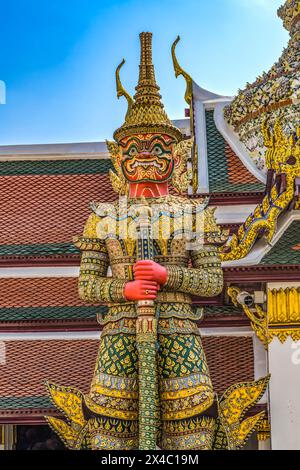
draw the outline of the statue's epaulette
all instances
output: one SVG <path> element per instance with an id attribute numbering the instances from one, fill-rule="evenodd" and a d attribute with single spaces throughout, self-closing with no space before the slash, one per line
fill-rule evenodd
<path id="1" fill-rule="evenodd" d="M 85 225 L 83 233 L 83 237 L 90 238 L 97 238 L 97 226 L 100 220 L 100 217 L 93 212 L 92 212 L 89 217 Z"/>
<path id="2" fill-rule="evenodd" d="M 89 238 L 81 236 L 76 236 L 74 237 L 73 238 L 73 244 L 82 251 L 104 251 L 106 250 L 105 246 L 101 240 L 96 238 Z"/>
<path id="3" fill-rule="evenodd" d="M 89 217 L 85 225 L 84 230 L 82 236 L 76 236 L 73 238 L 73 242 L 76 247 L 83 251 L 86 250 L 99 251 L 103 251 L 105 246 L 102 240 L 98 238 L 97 231 L 97 226 L 101 218 L 93 212 L 92 212 Z"/>

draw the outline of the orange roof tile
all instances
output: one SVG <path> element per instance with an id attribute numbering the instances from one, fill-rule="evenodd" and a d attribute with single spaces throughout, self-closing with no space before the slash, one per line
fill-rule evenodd
<path id="1" fill-rule="evenodd" d="M 26 340 L 24 341 L 6 341 L 2 343 L 0 367 L 0 408 L 3 410 L 14 407 L 8 405 L 8 398 L 19 400 L 28 397 L 47 397 L 47 393 L 44 385 L 45 379 L 61 385 L 78 387 L 84 393 L 88 392 L 91 381 L 98 348 L 99 340 L 52 340 L 42 341 Z M 203 342 L 214 386 L 216 392 L 220 394 L 229 386 L 239 381 L 253 380 L 254 376 L 253 347 L 251 338 L 243 337 L 204 337 Z M 6 402 L 6 408 L 1 404 L 4 398 Z"/>
<path id="2" fill-rule="evenodd" d="M 77 387 L 84 392 L 88 391 L 92 379 L 94 366 L 96 359 L 98 347 L 98 340 L 69 340 L 33 341 L 7 341 L 4 343 L 5 347 L 5 364 L 0 364 L 0 397 L 30 397 L 47 396 L 47 392 L 44 384 L 45 379 L 61 385 L 72 385 Z"/>
<path id="3" fill-rule="evenodd" d="M 202 338 L 204 349 L 205 349 L 210 370 L 211 377 L 215 391 L 219 394 L 223 393 L 230 385 L 239 382 L 253 380 L 254 376 L 254 363 L 253 342 L 252 337 L 223 337 L 204 337 Z"/>
<path id="4" fill-rule="evenodd" d="M 4 278 L 0 279 L 0 288 L 1 308 L 36 307 L 82 306 L 85 305 L 79 298 L 77 285 L 78 281 L 77 278 L 69 278 L 63 277 L 61 278 Z"/>
<path id="5" fill-rule="evenodd" d="M 228 170 L 228 177 L 229 183 L 233 184 L 237 184 L 258 183 L 257 178 L 246 168 L 226 141 L 225 148 L 225 153 L 227 158 Z"/>
<path id="6" fill-rule="evenodd" d="M 100 199 L 104 202 L 111 201 L 117 198 L 111 187 L 108 174 L 83 175 L 38 175 L 4 176 L 0 177 L 0 209 L 2 224 L 0 235 L 0 245 L 59 243 L 71 242 L 73 236 L 82 233 L 83 227 L 90 212 L 89 204 Z"/>

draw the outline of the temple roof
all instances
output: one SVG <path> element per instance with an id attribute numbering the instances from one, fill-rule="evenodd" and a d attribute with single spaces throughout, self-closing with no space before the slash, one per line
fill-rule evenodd
<path id="1" fill-rule="evenodd" d="M 251 192 L 259 192 L 264 190 L 265 186 L 246 168 L 216 127 L 213 110 L 206 110 L 207 140 L 209 184 L 210 191 L 213 193 L 229 191 L 234 193 Z"/>
<path id="2" fill-rule="evenodd" d="M 8 341 L 2 342 L 2 350 L 5 354 L 5 364 L 0 364 L 0 416 L 9 416 L 14 411 L 18 410 L 20 415 L 24 409 L 41 409 L 45 412 L 53 408 L 46 390 L 45 383 L 47 379 L 60 384 L 73 385 L 80 388 L 83 392 L 87 392 L 91 382 L 95 360 L 97 355 L 98 341 L 84 340 L 30 340 L 28 341 Z"/>
<path id="3" fill-rule="evenodd" d="M 0 147 L 0 211 L 3 216 L 0 237 L 0 259 L 36 259 L 50 256 L 56 259 L 67 257 L 77 262 L 79 253 L 72 243 L 73 236 L 81 234 L 85 222 L 90 212 L 89 206 L 92 201 L 110 202 L 118 198 L 111 186 L 108 173 L 112 165 L 107 153 L 104 153 L 104 144 L 98 144 L 72 144 L 38 145 L 28 146 L 13 146 L 10 154 L 10 147 Z M 238 199 L 240 193 L 262 193 L 264 186 L 246 168 L 216 128 L 212 110 L 206 110 L 206 121 L 207 147 L 210 193 L 225 193 L 236 194 Z"/>
<path id="4" fill-rule="evenodd" d="M 115 199 L 115 195 L 111 187 L 108 174 L 111 164 L 109 160 L 71 160 L 26 161 L 0 162 L 0 204 L 3 223 L 0 235 L 0 256 L 11 257 L 21 256 L 68 255 L 77 254 L 78 250 L 72 245 L 72 236 L 81 234 L 86 220 L 90 212 L 89 205 L 93 200 L 110 201 Z"/>
<path id="5" fill-rule="evenodd" d="M 44 384 L 46 380 L 65 386 L 74 386 L 87 394 L 91 382 L 99 341 L 95 339 L 66 340 L 62 339 L 42 340 L 35 340 L 31 339 L 22 341 L 14 340 L 5 340 L 1 342 L 1 358 L 5 357 L 5 361 L 0 362 L 0 420 L 6 420 L 10 418 L 17 418 L 20 422 L 25 421 L 29 410 L 31 419 L 35 416 L 41 418 L 45 414 L 55 412 L 51 403 Z M 219 395 L 229 386 L 238 381 L 254 380 L 254 362 L 252 337 L 231 337 L 204 337 L 203 342 L 215 390 Z"/>
<path id="6" fill-rule="evenodd" d="M 97 314 L 106 311 L 105 307 L 89 305 L 80 300 L 77 287 L 78 281 L 77 277 L 50 277 L 36 278 L 2 278 L 0 284 L 0 295 L 1 299 L 0 314 L 0 322 L 2 322 L 2 328 L 4 322 L 43 322 L 48 321 L 64 322 L 68 320 L 93 320 L 94 327 Z"/>
<path id="7" fill-rule="evenodd" d="M 281 215 L 277 222 L 276 231 L 271 243 L 264 237 L 259 237 L 252 248 L 245 257 L 236 259 L 231 261 L 223 261 L 222 265 L 225 269 L 239 269 L 243 270 L 247 267 L 252 267 L 254 271 L 254 275 L 259 276 L 259 271 L 265 271 L 267 276 L 271 276 L 270 270 L 277 271 L 277 279 L 284 281 L 288 272 L 292 273 L 293 279 L 299 279 L 299 269 L 297 269 L 300 264 L 300 252 L 298 249 L 299 242 L 300 216 L 299 210 L 290 210 Z"/>
<path id="8" fill-rule="evenodd" d="M 295 221 L 289 226 L 281 237 L 269 252 L 265 255 L 261 261 L 261 264 L 266 265 L 300 265 L 300 220 Z"/>

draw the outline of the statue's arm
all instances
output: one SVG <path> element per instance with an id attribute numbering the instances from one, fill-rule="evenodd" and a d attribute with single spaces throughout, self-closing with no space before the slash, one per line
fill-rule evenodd
<path id="1" fill-rule="evenodd" d="M 86 302 L 90 302 L 94 303 L 99 302 L 118 302 L 125 301 L 124 294 L 125 280 L 115 279 L 107 276 L 108 265 L 109 263 L 108 256 L 103 247 L 103 250 L 96 251 L 95 249 L 89 250 L 84 250 L 82 254 L 78 287 L 80 298 Z"/>
<path id="2" fill-rule="evenodd" d="M 167 281 L 165 285 L 168 289 L 205 297 L 210 297 L 215 296 L 221 293 L 223 289 L 223 273 L 220 260 L 216 246 L 207 245 L 191 253 L 192 264 L 193 268 L 188 268 L 177 266 L 167 266 Z"/>
<path id="3" fill-rule="evenodd" d="M 109 261 L 109 257 L 105 242 L 97 237 L 97 224 L 99 220 L 95 214 L 92 214 L 87 221 L 82 237 L 74 237 L 74 243 L 82 252 L 79 278 L 78 285 L 79 295 L 82 300 L 93 303 L 102 302 L 120 302 L 125 301 L 124 294 L 125 280 L 116 279 L 107 276 Z"/>

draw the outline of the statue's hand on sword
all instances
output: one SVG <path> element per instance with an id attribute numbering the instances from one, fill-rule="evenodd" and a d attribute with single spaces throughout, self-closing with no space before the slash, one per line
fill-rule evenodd
<path id="1" fill-rule="evenodd" d="M 125 298 L 128 300 L 138 301 L 143 300 L 155 300 L 157 296 L 157 293 L 161 286 L 165 285 L 167 278 L 167 272 L 166 268 L 151 260 L 144 260 L 136 262 L 133 268 L 135 281 L 128 282 L 125 286 L 125 292 L 124 290 Z"/>
<path id="2" fill-rule="evenodd" d="M 140 279 L 135 281 L 127 282 L 125 286 L 124 293 L 126 300 L 131 301 L 142 301 L 146 300 L 153 301 L 156 299 L 159 288 L 159 284 L 153 281 Z"/>
<path id="3" fill-rule="evenodd" d="M 136 280 L 145 280 L 155 282 L 161 286 L 165 284 L 167 280 L 167 271 L 165 267 L 157 263 L 152 260 L 143 260 L 136 262 L 133 268 L 134 276 Z"/>

